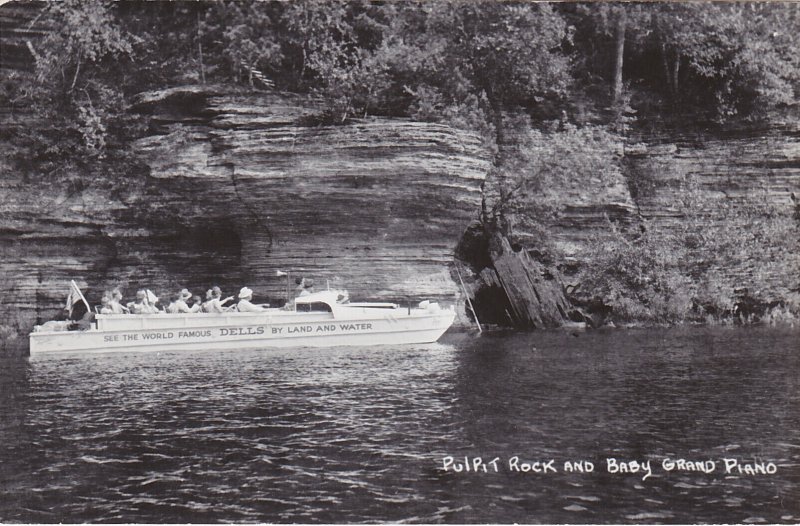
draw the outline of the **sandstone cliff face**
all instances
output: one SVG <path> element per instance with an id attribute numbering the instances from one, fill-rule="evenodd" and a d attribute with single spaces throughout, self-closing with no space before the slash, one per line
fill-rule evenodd
<path id="1" fill-rule="evenodd" d="M 314 100 L 290 94 L 240 91 L 227 86 L 181 86 L 137 96 L 130 109 L 151 116 L 152 128 L 135 146 L 146 166 L 118 166 L 108 173 L 83 173 L 56 184 L 17 172 L 0 137 L 0 308 L 0 340 L 6 324 L 25 335 L 34 322 L 51 317 L 63 300 L 69 278 L 90 289 L 89 299 L 96 303 L 103 289 L 122 284 L 130 297 L 137 287 L 147 286 L 161 294 L 187 286 L 200 293 L 215 282 L 232 294 L 244 283 L 255 289 L 258 299 L 282 302 L 288 283 L 275 275 L 277 269 L 315 278 L 317 286 L 347 287 L 355 297 L 411 302 L 426 298 L 455 302 L 460 294 L 451 273 L 454 248 L 480 211 L 482 185 L 493 162 L 476 135 L 441 125 L 398 119 L 367 119 L 335 127 L 314 124 L 319 111 Z M 557 220 L 542 226 L 570 265 L 592 238 L 608 234 L 607 220 L 636 227 L 646 224 L 682 229 L 681 184 L 692 177 L 711 206 L 751 207 L 763 203 L 800 218 L 800 132 L 796 126 L 776 125 L 771 128 L 697 134 L 665 127 L 631 140 L 639 144 L 624 151 L 625 170 L 601 177 L 577 177 L 556 188 L 546 188 L 558 201 Z M 526 327 L 558 326 L 569 311 L 558 275 L 541 260 L 540 236 L 523 224 L 512 224 L 512 238 L 491 237 L 477 253 L 460 255 L 476 272 L 463 277 L 479 312 L 491 311 L 492 321 Z M 800 293 L 800 254 L 795 259 L 770 265 L 724 264 L 712 269 L 722 282 L 746 289 L 755 276 L 768 285 L 761 297 L 778 299 Z M 0 68 L 19 72 L 33 69 L 27 41 L 43 35 L 30 29 L 39 9 L 34 2 L 3 7 Z M 30 124 L 19 109 L 0 108 L 5 135 Z"/>
<path id="2" fill-rule="evenodd" d="M 281 302 L 286 296 L 287 278 L 275 276 L 278 270 L 314 278 L 317 287 L 346 287 L 354 298 L 370 298 L 412 303 L 425 298 L 455 303 L 458 290 L 448 267 L 461 234 L 480 209 L 480 186 L 492 162 L 475 135 L 441 125 L 400 120 L 372 119 L 339 126 L 308 125 L 314 107 L 306 100 L 282 94 L 228 93 L 225 87 L 187 87 L 139 96 L 133 110 L 152 114 L 155 129 L 135 145 L 147 165 L 147 177 L 128 173 L 100 174 L 86 187 L 53 186 L 45 190 L 13 175 L 2 180 L 2 267 L 5 311 L 19 313 L 23 327 L 51 315 L 65 296 L 69 278 L 90 289 L 89 300 L 97 302 L 103 289 L 121 283 L 129 295 L 146 285 L 159 294 L 186 286 L 199 293 L 217 282 L 229 294 L 246 284 L 255 290 L 257 299 Z"/>
<path id="3" fill-rule="evenodd" d="M 66 182 L 45 187 L 15 170 L 7 155 L 0 160 L 5 177 L 0 182 L 0 271 L 4 318 L 24 335 L 34 322 L 51 317 L 63 300 L 69 278 L 88 288 L 90 301 L 97 302 L 102 289 L 121 284 L 131 296 L 137 287 L 148 286 L 160 294 L 187 286 L 199 293 L 215 282 L 230 293 L 247 283 L 261 299 L 281 302 L 286 296 L 287 279 L 276 277 L 277 269 L 315 278 L 317 286 L 347 287 L 353 296 L 413 303 L 427 297 L 453 303 L 461 296 L 451 271 L 454 249 L 466 227 L 479 216 L 482 184 L 492 162 L 476 136 L 447 126 L 396 119 L 369 119 L 341 126 L 314 125 L 315 101 L 287 94 L 232 92 L 225 86 L 188 86 L 139 95 L 131 110 L 151 115 L 154 128 L 134 146 L 146 164 L 144 177 L 137 167 L 120 167 L 117 173 L 93 174 L 80 184 Z M 643 138 L 625 153 L 626 173 L 611 181 L 581 180 L 558 190 L 561 206 L 556 223 L 547 226 L 563 254 L 576 254 L 594 237 L 607 233 L 606 218 L 628 224 L 657 224 L 664 228 L 681 228 L 681 184 L 692 177 L 709 201 L 744 207 L 767 203 L 788 214 L 796 213 L 800 184 L 800 134 L 792 127 L 688 137 L 677 130 Z M 516 226 L 513 243 L 495 238 L 493 247 L 483 247 L 485 261 L 463 276 L 478 310 L 495 322 L 527 327 L 557 326 L 569 314 L 558 276 L 532 256 L 538 248 L 535 238 Z M 720 280 L 734 287 L 747 288 L 756 274 L 770 286 L 758 293 L 766 299 L 779 299 L 798 293 L 800 260 L 755 268 L 746 262 L 712 269 Z"/>
<path id="4" fill-rule="evenodd" d="M 744 243 L 746 230 L 755 231 L 759 225 L 738 223 L 722 217 L 717 210 L 726 206 L 729 218 L 744 210 L 754 211 L 755 222 L 761 221 L 760 212 L 796 218 L 797 231 L 788 235 L 800 235 L 800 128 L 797 124 L 777 124 L 771 127 L 696 133 L 664 128 L 658 133 L 640 137 L 643 142 L 627 154 L 628 172 L 640 216 L 652 224 L 664 229 L 677 231 L 686 227 L 681 209 L 686 197 L 685 186 L 693 184 L 702 198 L 703 222 L 698 229 L 700 233 L 714 229 L 741 230 Z M 800 295 L 800 254 L 792 254 L 788 260 L 783 256 L 765 257 L 763 261 L 727 261 L 712 266 L 709 270 L 721 284 L 730 288 L 747 289 L 749 294 L 756 294 L 768 303 Z M 698 263 L 703 265 L 704 254 L 698 254 Z"/>
<path id="5" fill-rule="evenodd" d="M 642 143 L 626 152 L 631 166 L 630 178 L 645 178 L 647 187 L 636 196 L 637 205 L 642 217 L 668 225 L 681 215 L 674 205 L 680 200 L 681 182 L 693 177 L 708 197 L 741 206 L 755 202 L 754 198 L 763 197 L 764 202 L 789 210 L 796 204 L 790 196 L 800 188 L 800 127 L 796 124 L 777 124 L 771 127 L 731 130 L 724 132 L 689 132 L 673 129 L 667 129 L 637 137 Z"/>
<path id="6" fill-rule="evenodd" d="M 512 250 L 490 250 L 494 258 L 472 265 L 481 273 L 473 285 L 481 318 L 528 327 L 559 325 L 565 314 L 577 321 L 585 316 L 569 309 L 559 298 L 558 274 L 542 262 L 550 260 L 568 274 L 563 278 L 568 288 L 582 290 L 580 270 L 586 249 L 610 233 L 609 221 L 622 227 L 631 238 L 649 229 L 680 239 L 696 236 L 715 236 L 715 232 L 736 238 L 736 231 L 742 232 L 740 256 L 723 259 L 699 250 L 687 251 L 690 261 L 682 262 L 702 275 L 691 277 L 705 281 L 702 289 L 733 301 L 754 301 L 765 305 L 785 301 L 800 304 L 800 253 L 788 254 L 770 242 L 757 239 L 761 234 L 780 235 L 764 226 L 778 215 L 790 226 L 794 216 L 795 231 L 786 233 L 797 241 L 800 230 L 800 138 L 797 126 L 777 125 L 766 129 L 752 128 L 695 133 L 682 129 L 660 128 L 658 133 L 633 135 L 624 151 L 615 152 L 622 169 L 609 169 L 601 176 L 565 173 L 557 188 L 544 188 L 531 202 L 531 208 L 544 201 L 555 206 L 555 216 L 532 224 L 526 216 L 509 218 Z M 694 216 L 690 221 L 685 215 L 689 200 L 696 200 Z M 552 245 L 559 256 L 555 262 L 543 243 Z M 552 146 L 546 140 L 529 148 L 546 150 Z M 605 313 L 610 312 L 600 297 L 592 300 Z M 767 253 L 752 254 L 760 240 Z M 524 291 L 527 283 L 539 283 L 539 289 Z M 546 312 L 563 314 L 561 319 L 540 315 Z M 554 299 L 542 303 L 542 296 Z M 542 278 L 552 274 L 552 281 Z"/>

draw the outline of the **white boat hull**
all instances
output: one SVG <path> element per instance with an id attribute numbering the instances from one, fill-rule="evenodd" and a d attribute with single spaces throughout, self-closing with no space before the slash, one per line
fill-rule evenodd
<path id="1" fill-rule="evenodd" d="M 375 309 L 355 308 L 336 308 L 336 314 L 323 312 L 305 313 L 281 311 L 274 309 L 259 313 L 125 315 L 99 316 L 95 327 L 85 331 L 34 332 L 30 334 L 30 355 L 64 352 L 174 351 L 207 349 L 221 349 L 359 346 L 427 343 L 436 342 L 454 321 L 455 313 L 452 309 L 437 310 L 415 309 Z"/>

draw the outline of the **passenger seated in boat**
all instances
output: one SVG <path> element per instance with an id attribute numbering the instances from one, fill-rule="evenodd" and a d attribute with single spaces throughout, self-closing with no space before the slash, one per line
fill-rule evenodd
<path id="1" fill-rule="evenodd" d="M 174 293 L 169 296 L 170 303 L 166 308 L 166 313 L 179 313 L 180 311 L 178 305 L 180 301 L 180 293 Z"/>
<path id="2" fill-rule="evenodd" d="M 308 279 L 304 278 L 302 283 L 303 289 L 298 295 L 298 297 L 310 295 L 310 294 L 314 293 L 314 283 L 313 279 L 309 278 Z"/>
<path id="3" fill-rule="evenodd" d="M 296 287 L 294 291 L 294 295 L 287 299 L 286 303 L 281 308 L 281 310 L 291 311 L 295 309 L 295 299 L 301 295 L 305 289 L 304 282 L 305 284 L 305 279 L 299 277 L 295 279 Z"/>
<path id="4" fill-rule="evenodd" d="M 101 307 L 99 313 L 102 314 L 112 314 L 114 313 L 110 305 L 111 301 L 110 292 L 105 292 L 101 300 Z"/>
<path id="5" fill-rule="evenodd" d="M 213 298 L 213 293 L 212 289 L 207 289 L 205 297 L 206 301 L 202 303 L 201 312 L 209 313 L 210 312 L 214 312 L 210 304 Z"/>
<path id="6" fill-rule="evenodd" d="M 221 299 L 221 289 L 217 286 L 215 286 L 207 291 L 207 297 L 208 301 L 203 304 L 203 311 L 211 313 L 221 313 L 231 309 L 231 307 L 225 307 L 225 304 L 233 300 L 234 296 L 230 296 L 224 299 Z"/>
<path id="7" fill-rule="evenodd" d="M 186 289 L 182 289 L 173 299 L 167 309 L 167 312 L 172 313 L 198 313 L 201 307 L 198 303 L 196 303 L 190 307 L 186 301 L 192 298 L 192 294 Z"/>
<path id="8" fill-rule="evenodd" d="M 299 277 L 295 279 L 296 288 L 295 289 L 294 298 L 298 297 L 302 294 L 305 289 L 305 278 L 304 278 Z"/>
<path id="9" fill-rule="evenodd" d="M 122 301 L 123 295 L 119 288 L 116 288 L 111 291 L 111 295 L 108 307 L 112 312 L 112 314 L 121 314 L 130 312 L 126 307 L 122 305 Z"/>
<path id="10" fill-rule="evenodd" d="M 260 305 L 252 303 L 253 291 L 247 287 L 242 287 L 238 296 L 240 300 L 237 305 L 239 312 L 262 312 L 265 308 L 269 307 L 269 304 Z"/>
<path id="11" fill-rule="evenodd" d="M 131 314 L 154 314 L 159 312 L 156 306 L 149 302 L 146 291 L 143 289 L 136 292 L 136 299 L 134 302 L 130 302 L 127 307 Z"/>
<path id="12" fill-rule="evenodd" d="M 90 329 L 95 318 L 93 313 L 87 309 L 80 318 L 72 322 L 68 327 L 68 331 L 84 331 Z"/>
<path id="13" fill-rule="evenodd" d="M 180 292 L 181 299 L 184 305 L 188 308 L 188 312 L 193 313 L 201 312 L 200 311 L 202 307 L 201 305 L 199 296 L 193 294 L 187 289 L 182 289 Z M 189 300 L 192 300 L 192 304 L 189 306 Z"/>

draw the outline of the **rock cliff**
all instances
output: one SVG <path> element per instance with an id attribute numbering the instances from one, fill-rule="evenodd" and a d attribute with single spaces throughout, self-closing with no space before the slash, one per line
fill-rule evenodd
<path id="1" fill-rule="evenodd" d="M 312 98 L 277 92 L 256 92 L 220 85 L 189 85 L 138 94 L 128 110 L 148 116 L 151 127 L 134 145 L 139 163 L 111 166 L 104 172 L 67 173 L 53 179 L 19 169 L 9 138 L 34 124 L 24 108 L 0 107 L 0 318 L 0 338 L 17 331 L 24 335 L 35 322 L 51 317 L 63 301 L 69 278 L 88 289 L 91 302 L 97 302 L 103 289 L 121 284 L 130 298 L 136 287 L 148 286 L 160 294 L 187 286 L 199 294 L 215 282 L 229 294 L 245 283 L 254 288 L 258 299 L 280 303 L 286 297 L 287 279 L 275 275 L 277 270 L 315 278 L 317 287 L 347 287 L 355 297 L 414 302 L 426 297 L 451 302 L 461 299 L 452 261 L 458 244 L 465 284 L 482 319 L 524 327 L 559 325 L 570 312 L 555 265 L 569 267 L 593 238 L 608 234 L 608 220 L 637 228 L 653 225 L 677 231 L 686 228 L 680 208 L 686 181 L 696 183 L 708 207 L 749 208 L 768 205 L 783 215 L 800 217 L 800 132 L 796 124 L 776 124 L 768 128 L 723 129 L 712 132 L 657 124 L 646 132 L 634 132 L 621 156 L 623 169 L 601 177 L 566 177 L 558 187 L 543 189 L 557 197 L 556 221 L 540 225 L 566 261 L 552 261 L 538 231 L 520 223 L 510 225 L 508 238 L 491 232 L 462 236 L 480 215 L 485 181 L 494 161 L 476 134 L 443 125 L 400 119 L 370 118 L 333 126 L 320 124 L 318 102 Z M 758 291 L 767 302 L 800 294 L 800 253 L 791 260 L 763 264 L 745 261 L 723 262 L 711 270 L 723 284 L 746 289 L 756 276 L 767 289 Z M 33 29 L 40 3 L 16 3 L 0 10 L 0 68 L 15 75 L 30 73 L 33 66 L 29 43 L 45 33 Z M 699 229 L 721 226 L 710 212 Z"/>
<path id="2" fill-rule="evenodd" d="M 564 173 L 558 188 L 543 188 L 528 208 L 535 207 L 550 195 L 549 203 L 555 203 L 555 214 L 532 225 L 527 217 L 511 218 L 507 243 L 471 240 L 463 257 L 479 275 L 471 285 L 481 319 L 527 327 L 554 326 L 565 318 L 586 319 L 585 315 L 570 309 L 561 297 L 559 277 L 553 266 L 564 272 L 565 289 L 580 291 L 572 298 L 601 311 L 589 323 L 600 323 L 611 311 L 601 298 L 587 297 L 582 287 L 580 269 L 597 238 L 610 237 L 610 222 L 620 226 L 631 239 L 652 228 L 661 235 L 689 241 L 692 236 L 709 238 L 723 232 L 726 240 L 739 238 L 742 248 L 730 250 L 734 257 L 724 258 L 698 250 L 687 250 L 682 265 L 699 273 L 691 276 L 721 302 L 758 303 L 760 307 L 787 302 L 800 305 L 800 253 L 788 253 L 764 236 L 782 235 L 769 230 L 768 223 L 780 215 L 785 226 L 794 216 L 795 232 L 788 232 L 797 246 L 800 229 L 800 136 L 797 125 L 778 124 L 768 127 L 729 127 L 692 131 L 693 125 L 688 122 L 684 128 L 661 126 L 654 130 L 633 132 L 610 162 L 620 165 L 595 178 L 591 173 Z M 526 147 L 534 151 L 553 147 L 544 135 L 541 143 L 534 142 Z M 467 253 L 484 251 L 491 255 L 490 259 L 472 260 Z M 685 216 L 688 206 L 695 206 L 691 220 Z M 538 283 L 537 290 L 528 290 L 528 285 Z"/>
<path id="3" fill-rule="evenodd" d="M 795 218 L 797 228 L 793 235 L 797 236 L 800 231 L 800 128 L 797 123 L 776 123 L 769 127 L 730 128 L 694 132 L 665 127 L 638 137 L 642 142 L 626 154 L 629 179 L 640 217 L 658 227 L 675 231 L 687 228 L 680 208 L 687 198 L 685 190 L 688 184 L 696 188 L 706 212 L 698 229 L 704 231 L 742 229 L 742 244 L 746 243 L 746 231 L 757 232 L 757 225 L 736 223 L 737 215 L 749 210 L 748 216 L 757 222 L 773 214 Z M 754 293 L 766 302 L 776 302 L 791 297 L 800 298 L 800 254 L 795 253 L 787 259 L 783 256 L 765 257 L 759 262 L 752 258 L 716 263 L 709 269 L 721 285 Z M 724 215 L 715 212 L 722 208 L 729 209 Z M 700 254 L 698 264 L 703 264 L 704 255 Z M 757 289 L 752 286 L 755 281 L 761 285 Z"/>
<path id="4" fill-rule="evenodd" d="M 153 124 L 150 134 L 134 145 L 147 167 L 121 167 L 119 173 L 91 174 L 86 185 L 62 184 L 44 188 L 13 172 L 6 157 L 2 185 L 2 262 L 4 311 L 19 314 L 22 328 L 51 315 L 66 295 L 66 284 L 71 277 L 89 290 L 89 301 L 97 302 L 103 289 L 120 283 L 131 297 L 136 287 L 147 286 L 160 293 L 186 286 L 199 293 L 218 282 L 228 294 L 245 284 L 255 289 L 257 299 L 283 302 L 288 280 L 275 274 L 279 270 L 314 278 L 317 288 L 346 286 L 354 298 L 372 298 L 411 303 L 427 298 L 455 302 L 458 290 L 449 269 L 459 237 L 480 210 L 481 184 L 492 162 L 476 135 L 441 125 L 397 119 L 369 119 L 332 127 L 312 123 L 313 101 L 279 93 L 245 93 L 223 87 L 186 87 L 139 95 L 130 110 L 150 114 Z"/>

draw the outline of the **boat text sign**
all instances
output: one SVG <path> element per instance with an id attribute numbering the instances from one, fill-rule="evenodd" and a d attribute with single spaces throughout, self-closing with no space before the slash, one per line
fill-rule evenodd
<path id="1" fill-rule="evenodd" d="M 281 337 L 291 335 L 332 334 L 367 332 L 374 330 L 372 323 L 341 323 L 323 323 L 296 325 L 272 326 L 219 327 L 208 329 L 173 329 L 167 330 L 118 333 L 104 335 L 104 342 L 107 343 L 140 341 L 145 342 L 151 341 L 213 339 L 232 337 L 251 337 L 255 336 L 268 337 Z"/>

